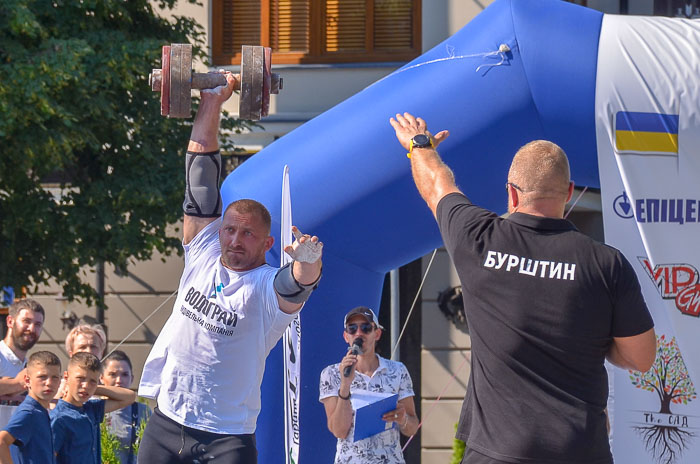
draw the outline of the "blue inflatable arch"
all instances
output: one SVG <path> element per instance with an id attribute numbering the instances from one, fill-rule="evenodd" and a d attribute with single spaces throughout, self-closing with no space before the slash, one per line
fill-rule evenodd
<path id="1" fill-rule="evenodd" d="M 439 149 L 444 161 L 454 170 L 459 186 L 478 204 L 501 213 L 505 208 L 504 185 L 511 157 L 518 148 L 532 139 L 549 139 L 561 145 L 569 156 L 575 183 L 599 188 L 594 117 L 594 104 L 598 41 L 603 14 L 599 12 L 556 0 L 497 0 L 456 34 L 396 72 L 279 139 L 238 168 L 224 182 L 222 192 L 224 205 L 241 198 L 253 198 L 268 206 L 273 218 L 273 230 L 278 244 L 281 195 L 281 178 L 284 165 L 290 166 L 294 223 L 303 231 L 318 235 L 324 242 L 324 278 L 302 313 L 301 464 L 332 463 L 336 439 L 327 431 L 325 413 L 318 399 L 318 378 L 324 366 L 338 361 L 345 349 L 342 339 L 342 315 L 351 307 L 362 304 L 378 308 L 385 273 L 442 245 L 434 219 L 413 185 L 409 162 L 388 121 L 395 113 L 407 111 L 424 118 L 433 132 L 447 128 L 452 134 Z M 279 344 L 268 358 L 262 393 L 263 407 L 258 422 L 259 463 L 284 463 L 282 352 Z M 489 67 L 503 60 L 496 52 L 503 43 L 509 48 L 501 65 Z M 275 246 L 267 261 L 279 264 L 279 249 Z"/>

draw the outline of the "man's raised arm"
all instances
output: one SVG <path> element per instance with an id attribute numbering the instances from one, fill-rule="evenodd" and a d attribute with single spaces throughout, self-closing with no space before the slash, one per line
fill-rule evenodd
<path id="1" fill-rule="evenodd" d="M 227 85 L 213 89 L 201 91 L 201 102 L 193 126 L 186 157 L 186 184 L 185 199 L 183 205 L 184 214 L 183 229 L 183 241 L 186 245 L 205 227 L 221 215 L 222 205 L 219 189 L 219 184 L 222 168 L 218 142 L 218 135 L 222 104 L 229 99 L 235 89 L 239 87 L 239 83 L 231 73 L 226 73 Z"/>
<path id="2" fill-rule="evenodd" d="M 456 185 L 454 176 L 451 170 L 442 160 L 436 150 L 437 146 L 450 135 L 448 131 L 440 131 L 434 137 L 428 132 L 426 123 L 423 119 L 415 117 L 408 113 L 396 114 L 396 118 L 391 118 L 390 123 L 395 130 L 397 139 L 408 152 L 411 160 L 412 173 L 414 181 L 420 194 L 435 216 L 438 203 L 445 196 L 450 193 L 461 192 Z"/>

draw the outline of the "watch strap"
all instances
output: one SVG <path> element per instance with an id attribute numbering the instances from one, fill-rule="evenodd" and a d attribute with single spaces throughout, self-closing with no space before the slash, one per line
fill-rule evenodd
<path id="1" fill-rule="evenodd" d="M 413 138 L 411 138 L 409 146 L 409 151 L 407 154 L 407 158 L 411 159 L 411 154 L 414 148 L 434 148 L 434 146 L 433 141 L 431 137 L 428 137 L 429 143 L 429 145 L 422 146 L 418 147 L 414 147 L 414 143 Z"/>

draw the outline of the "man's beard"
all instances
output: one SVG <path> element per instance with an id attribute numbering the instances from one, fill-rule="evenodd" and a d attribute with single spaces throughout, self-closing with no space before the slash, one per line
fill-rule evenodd
<path id="1" fill-rule="evenodd" d="M 32 333 L 28 338 L 23 336 L 26 334 L 18 334 L 16 330 L 13 330 L 13 335 L 12 335 L 14 346 L 23 351 L 27 351 L 35 345 L 37 341 L 37 337 Z"/>

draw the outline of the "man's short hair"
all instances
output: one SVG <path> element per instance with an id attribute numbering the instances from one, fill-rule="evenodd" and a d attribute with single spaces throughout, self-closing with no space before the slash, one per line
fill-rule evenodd
<path id="1" fill-rule="evenodd" d="M 568 160 L 566 154 L 561 147 L 552 142 L 544 140 L 535 140 L 521 147 L 514 156 L 508 174 L 508 182 L 514 183 L 520 188 L 522 193 L 531 194 L 537 197 L 567 196 L 570 182 L 570 173 Z"/>
<path id="2" fill-rule="evenodd" d="M 36 301 L 32 299 L 21 299 L 11 304 L 8 310 L 8 315 L 12 317 L 13 319 L 17 317 L 19 313 L 23 310 L 29 310 L 33 312 L 39 312 L 45 319 L 45 312 L 43 307 Z"/>
<path id="3" fill-rule="evenodd" d="M 257 201 L 250 199 L 243 199 L 232 202 L 227 207 L 223 215 L 225 215 L 232 209 L 239 213 L 246 214 L 254 213 L 262 220 L 268 234 L 270 233 L 271 223 L 271 215 L 265 206 Z"/>
<path id="4" fill-rule="evenodd" d="M 91 353 L 85 352 L 80 352 L 75 354 L 69 359 L 68 367 L 77 366 L 85 369 L 89 371 L 94 372 L 100 373 L 102 369 L 102 366 L 99 359 Z"/>
<path id="5" fill-rule="evenodd" d="M 106 346 L 106 336 L 104 331 L 100 325 L 93 325 L 82 323 L 74 327 L 66 336 L 65 345 L 66 350 L 69 354 L 73 352 L 73 344 L 78 334 L 87 334 L 96 336 L 102 347 L 101 352 L 102 354 Z"/>
<path id="6" fill-rule="evenodd" d="M 130 359 L 126 353 L 120 350 L 115 350 L 106 357 L 104 359 L 102 364 L 106 366 L 109 361 L 126 362 L 128 365 L 131 372 L 133 373 L 133 368 Z"/>
<path id="7" fill-rule="evenodd" d="M 47 351 L 38 351 L 29 356 L 27 363 L 27 367 L 44 366 L 58 366 L 60 371 L 61 364 L 60 359 L 54 353 Z"/>

